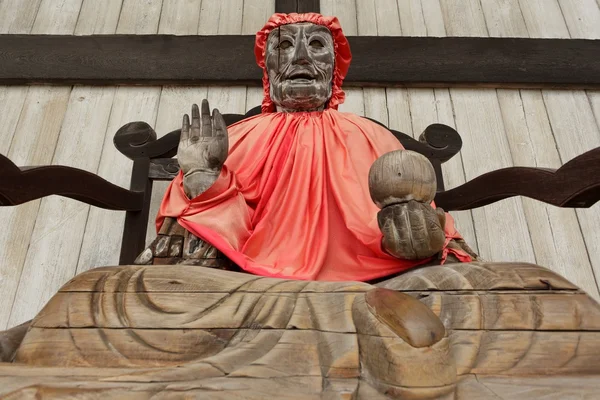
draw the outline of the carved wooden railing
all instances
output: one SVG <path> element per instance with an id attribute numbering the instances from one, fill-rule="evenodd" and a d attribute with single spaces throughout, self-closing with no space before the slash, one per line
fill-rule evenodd
<path id="1" fill-rule="evenodd" d="M 558 169 L 553 169 L 522 167 L 511 167 L 501 169 L 484 174 L 462 185 L 450 190 L 438 193 L 435 199 L 436 203 L 446 210 L 451 211 L 466 210 L 481 207 L 513 196 L 524 196 L 559 207 L 572 208 L 588 208 L 600 200 L 600 146 L 583 154 L 571 160 Z"/>
<path id="2" fill-rule="evenodd" d="M 181 130 L 172 131 L 159 139 L 153 129 L 146 122 L 133 122 L 125 125 L 116 132 L 114 143 L 118 150 L 133 161 L 130 190 L 123 189 L 94 174 L 75 168 L 62 166 L 19 167 L 0 154 L 0 206 L 12 206 L 51 195 L 61 195 L 102 208 L 127 211 L 119 264 L 131 264 L 144 247 L 153 180 L 171 180 L 180 170 L 175 158 Z M 406 149 L 421 153 L 430 160 L 436 172 L 438 191 L 434 202 L 446 211 L 465 210 L 484 206 L 513 196 L 525 196 L 559 207 L 590 207 L 600 199 L 600 147 L 578 156 L 556 170 L 540 168 L 512 167 L 490 172 L 445 192 L 441 165 L 459 152 L 462 146 L 460 135 L 453 128 L 440 124 L 431 124 L 417 140 L 401 132 L 390 130 Z M 261 112 L 259 107 L 255 107 L 245 114 L 223 114 L 227 126 Z"/>

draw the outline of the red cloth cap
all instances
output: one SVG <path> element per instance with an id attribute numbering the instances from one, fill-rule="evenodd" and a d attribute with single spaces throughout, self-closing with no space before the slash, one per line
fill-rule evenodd
<path id="1" fill-rule="evenodd" d="M 319 25 L 325 26 L 331 32 L 334 44 L 335 62 L 332 85 L 332 95 L 328 103 L 327 108 L 337 109 L 339 104 L 344 103 L 345 95 L 341 87 L 348 70 L 352 58 L 349 44 L 336 17 L 328 17 L 315 13 L 307 13 L 301 14 L 295 13 L 287 14 L 277 13 L 272 16 L 261 30 L 257 32 L 254 49 L 257 65 L 263 69 L 263 90 L 264 96 L 261 109 L 262 113 L 275 112 L 275 106 L 270 97 L 270 87 L 265 62 L 266 43 L 269 35 L 272 30 L 280 26 L 295 23 L 308 22 Z"/>

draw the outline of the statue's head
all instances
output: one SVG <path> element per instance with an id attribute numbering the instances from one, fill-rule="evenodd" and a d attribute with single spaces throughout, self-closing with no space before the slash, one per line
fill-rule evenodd
<path id="1" fill-rule="evenodd" d="M 272 30 L 268 38 L 265 59 L 266 67 L 270 85 L 270 96 L 279 111 L 306 111 L 323 109 L 331 95 L 334 61 L 334 50 L 333 39 L 330 32 L 326 27 L 307 22 L 284 25 Z"/>
<path id="2" fill-rule="evenodd" d="M 324 17 L 319 14 L 309 13 L 307 14 L 276 14 L 271 17 L 263 29 L 257 33 L 255 51 L 258 65 L 264 70 L 263 83 L 265 96 L 262 107 L 262 112 L 283 111 L 310 111 L 335 108 L 343 102 L 344 94 L 340 86 L 347 72 L 351 57 L 348 43 L 335 17 Z"/>

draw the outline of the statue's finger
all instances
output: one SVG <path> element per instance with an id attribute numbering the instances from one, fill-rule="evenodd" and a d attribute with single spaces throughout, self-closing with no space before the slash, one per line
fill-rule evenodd
<path id="1" fill-rule="evenodd" d="M 200 116 L 199 109 L 197 104 L 193 104 L 192 107 L 192 117 L 191 121 L 190 140 L 194 142 L 198 141 L 199 140 L 200 134 Z"/>
<path id="2" fill-rule="evenodd" d="M 443 230 L 445 229 L 446 215 L 445 211 L 440 207 L 437 207 L 436 210 L 437 215 L 442 229 Z"/>
<path id="3" fill-rule="evenodd" d="M 411 199 L 408 204 L 409 204 L 408 212 L 410 224 L 410 229 L 411 241 L 414 251 L 418 258 L 425 258 L 431 255 L 428 225 L 427 222 L 427 215 L 428 211 L 434 211 L 427 209 L 428 205 L 426 206 Z"/>
<path id="4" fill-rule="evenodd" d="M 444 227 L 445 227 L 446 216 L 444 210 L 441 208 L 436 208 L 435 212 L 427 213 L 426 218 L 428 222 L 428 232 L 430 247 L 432 252 L 439 253 L 443 248 L 446 240 Z"/>
<path id="5" fill-rule="evenodd" d="M 190 120 L 188 114 L 184 114 L 182 124 L 182 126 L 180 138 L 180 142 L 186 141 L 189 140 L 190 124 Z"/>
<path id="6" fill-rule="evenodd" d="M 202 136 L 207 137 L 212 136 L 212 126 L 209 105 L 208 100 L 204 99 L 201 104 L 201 127 L 202 133 L 201 131 Z"/>
<path id="7" fill-rule="evenodd" d="M 416 257 L 411 241 L 410 226 L 408 211 L 406 204 L 399 204 L 391 206 L 385 207 L 377 214 L 378 223 L 383 236 L 384 248 L 391 254 L 402 259 L 415 259 Z"/>
<path id="8" fill-rule="evenodd" d="M 218 109 L 214 109 L 213 112 L 212 117 L 213 129 L 215 133 L 215 136 L 224 135 L 226 135 L 227 131 L 227 128 L 226 123 L 223 117 L 220 113 Z"/>
<path id="9" fill-rule="evenodd" d="M 228 140 L 227 128 L 226 123 L 224 119 L 218 110 L 214 108 L 212 117 L 214 132 L 214 134 L 218 139 L 219 146 L 221 147 L 223 160 L 227 157 L 229 147 Z"/>

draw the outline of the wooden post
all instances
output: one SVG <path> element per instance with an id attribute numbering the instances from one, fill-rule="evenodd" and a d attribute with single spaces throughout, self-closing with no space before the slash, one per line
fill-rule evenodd
<path id="1" fill-rule="evenodd" d="M 125 265 L 132 264 L 138 255 L 144 250 L 145 244 L 146 228 L 149 220 L 150 204 L 152 192 L 152 181 L 149 177 L 150 159 L 146 157 L 144 158 L 137 158 L 133 160 L 133 166 L 130 186 L 130 190 L 144 192 L 142 209 L 138 211 L 128 211 L 126 215 L 119 261 L 119 265 Z"/>

